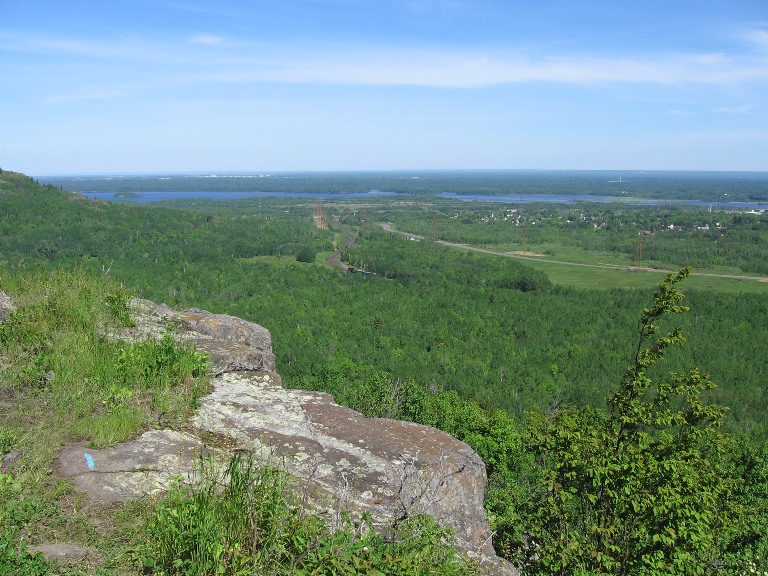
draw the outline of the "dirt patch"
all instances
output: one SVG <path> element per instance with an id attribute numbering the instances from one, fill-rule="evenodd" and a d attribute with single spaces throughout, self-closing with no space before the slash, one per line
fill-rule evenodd
<path id="1" fill-rule="evenodd" d="M 546 255 L 545 254 L 535 253 L 528 251 L 513 251 L 509 252 L 504 253 L 506 254 L 511 255 L 531 257 L 546 257 Z"/>

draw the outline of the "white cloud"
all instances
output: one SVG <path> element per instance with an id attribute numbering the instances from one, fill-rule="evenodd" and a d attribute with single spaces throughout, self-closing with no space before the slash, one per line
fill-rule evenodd
<path id="1" fill-rule="evenodd" d="M 712 109 L 712 113 L 713 112 L 721 114 L 740 115 L 750 115 L 756 113 L 753 107 L 749 105 L 742 105 L 740 106 L 734 106 L 716 107 Z"/>
<path id="2" fill-rule="evenodd" d="M 730 84 L 753 80 L 768 80 L 768 67 L 731 61 L 727 58 L 708 55 L 687 55 L 662 59 L 623 59 L 584 57 L 553 57 L 537 59 L 515 54 L 490 56 L 485 54 L 438 52 L 410 52 L 399 50 L 352 55 L 348 54 L 328 54 L 324 56 L 290 57 L 274 61 L 268 66 L 255 65 L 236 71 L 231 78 L 237 80 L 366 85 L 403 85 L 465 88 L 536 82 L 575 84 L 600 84 L 625 83 L 674 85 L 689 84 Z"/>
<path id="3" fill-rule="evenodd" d="M 535 58 L 523 53 L 443 50 L 412 50 L 399 48 L 338 45 L 331 50 L 305 46 L 301 48 L 241 41 L 234 42 L 209 34 L 163 41 L 149 41 L 140 39 L 88 40 L 4 34 L 0 33 L 0 51 L 40 54 L 48 63 L 82 63 L 83 59 L 113 63 L 118 67 L 127 62 L 140 64 L 131 72 L 143 82 L 172 77 L 188 83 L 225 82 L 253 83 L 266 82 L 364 85 L 376 86 L 393 85 L 456 88 L 484 87 L 521 83 L 597 84 L 602 85 L 622 83 L 669 85 L 707 84 L 730 85 L 753 81 L 768 82 L 768 57 L 730 55 L 721 53 L 671 54 L 663 56 L 605 57 L 586 55 L 552 56 Z M 221 50 L 200 52 L 206 46 L 220 46 Z"/>
<path id="4" fill-rule="evenodd" d="M 218 36 L 207 34 L 199 34 L 190 39 L 190 43 L 195 44 L 209 46 L 217 46 L 222 44 L 223 38 Z"/>
<path id="5" fill-rule="evenodd" d="M 746 42 L 761 51 L 768 52 L 768 27 L 766 26 L 760 28 L 754 28 L 747 31 L 744 35 Z"/>

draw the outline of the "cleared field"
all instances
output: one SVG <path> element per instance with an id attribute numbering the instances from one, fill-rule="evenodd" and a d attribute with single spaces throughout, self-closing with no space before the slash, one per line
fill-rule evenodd
<path id="1" fill-rule="evenodd" d="M 627 288 L 635 288 L 652 289 L 664 278 L 665 272 L 627 268 L 597 268 L 571 265 L 550 262 L 528 261 L 529 266 L 545 272 L 553 283 L 559 285 L 594 289 Z M 768 294 L 768 282 L 748 279 L 738 279 L 698 275 L 695 269 L 693 275 L 686 280 L 686 285 L 691 289 L 711 290 L 735 293 L 757 293 Z"/>
<path id="2" fill-rule="evenodd" d="M 567 260 L 560 260 L 554 256 L 540 254 L 553 249 L 538 245 L 529 247 L 524 255 L 508 246 L 498 246 L 491 248 L 478 248 L 463 244 L 441 243 L 445 245 L 474 250 L 503 257 L 521 258 L 532 267 L 545 272 L 553 283 L 560 285 L 594 289 L 627 288 L 653 288 L 662 280 L 665 274 L 678 270 L 681 266 L 657 264 L 653 262 L 645 263 L 640 268 L 634 263 L 616 263 L 605 253 L 579 251 L 579 257 Z M 768 279 L 757 277 L 732 278 L 727 276 L 739 275 L 738 271 L 725 270 L 694 270 L 687 283 L 693 289 L 714 290 L 736 293 L 768 293 Z M 569 253 L 572 257 L 576 251 L 572 249 Z M 565 258 L 565 250 L 560 257 Z"/>
<path id="3" fill-rule="evenodd" d="M 636 261 L 629 261 L 625 255 L 606 252 L 590 251 L 560 244 L 530 244 L 523 253 L 521 244 L 486 245 L 481 248 L 464 244 L 439 241 L 441 244 L 464 250 L 468 249 L 509 258 L 519 258 L 535 269 L 543 271 L 557 285 L 591 289 L 634 288 L 653 289 L 671 271 L 676 271 L 682 267 L 675 264 L 643 260 L 641 268 Z M 694 289 L 722 291 L 733 293 L 755 293 L 768 294 L 768 279 L 759 277 L 732 278 L 741 274 L 737 268 L 720 267 L 716 269 L 694 269 L 686 284 Z M 413 234 L 395 230 L 388 224 L 382 224 L 385 230 L 419 238 Z"/>

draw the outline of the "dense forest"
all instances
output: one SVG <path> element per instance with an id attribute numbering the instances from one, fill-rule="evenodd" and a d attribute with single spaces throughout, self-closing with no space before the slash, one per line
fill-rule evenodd
<path id="1" fill-rule="evenodd" d="M 185 210 L 94 202 L 48 188 L 43 192 L 6 194 L 0 239 L 6 266 L 41 267 L 80 266 L 97 274 L 105 271 L 149 298 L 178 306 L 195 306 L 245 317 L 265 325 L 273 333 L 281 375 L 290 387 L 315 387 L 336 363 L 353 363 L 363 375 L 385 370 L 394 377 L 417 378 L 430 387 L 453 390 L 488 407 L 501 407 L 518 419 L 529 409 L 565 402 L 598 404 L 627 365 L 630 349 L 616 344 L 628 341 L 646 292 L 620 289 L 587 291 L 552 285 L 545 275 L 515 261 L 453 250 L 434 243 L 413 243 L 370 224 L 364 236 L 346 255 L 348 261 L 380 274 L 362 277 L 327 268 L 320 257 L 311 265 L 297 261 L 295 255 L 302 247 L 324 255 L 341 242 L 338 232 L 322 230 L 313 225 L 313 204 L 292 199 L 244 200 L 231 203 L 199 202 Z M 732 409 L 727 426 L 762 436 L 766 400 L 762 383 L 768 362 L 759 337 L 768 319 L 764 295 L 687 291 L 695 312 L 684 321 L 697 329 L 688 331 L 689 345 L 679 354 L 679 365 L 701 364 L 721 385 L 713 395 Z M 433 221 L 428 210 L 417 224 L 410 206 L 383 217 L 428 233 Z M 480 232 L 496 225 L 456 224 L 462 241 L 478 241 Z M 361 209 L 346 202 L 338 208 L 339 217 L 353 224 L 361 218 Z M 368 220 L 378 217 L 373 206 L 368 206 Z M 734 245 L 753 245 L 752 239 Z M 754 222 L 764 228 L 764 217 Z M 678 218 L 693 218 L 684 211 Z"/>
<path id="2" fill-rule="evenodd" d="M 326 211 L 357 231 L 357 242 L 343 254 L 347 262 L 371 274 L 355 274 L 328 267 L 323 259 L 347 237 L 338 228 L 319 228 L 312 201 L 282 198 L 144 206 L 93 201 L 6 171 L 0 175 L 0 287 L 13 291 L 15 276 L 68 268 L 96 277 L 108 276 L 142 296 L 175 306 L 194 306 L 241 316 L 266 326 L 273 336 L 278 368 L 287 386 L 328 390 L 340 401 L 370 415 L 408 419 L 440 427 L 472 445 L 486 461 L 490 479 L 487 507 L 497 534 L 497 550 L 535 573 L 735 574 L 764 564 L 768 466 L 765 377 L 768 362 L 763 335 L 768 327 L 768 297 L 765 293 L 686 289 L 684 275 L 665 282 L 650 307 L 650 291 L 630 288 L 577 289 L 551 280 L 546 274 L 519 261 L 440 245 L 436 239 L 520 251 L 524 229 L 526 248 L 557 253 L 566 245 L 635 262 L 638 233 L 648 230 L 644 258 L 654 263 L 763 274 L 766 216 L 657 208 L 498 206 L 423 199 L 328 202 Z M 620 478 L 627 495 L 657 490 L 661 499 L 651 504 L 587 489 L 587 484 L 617 486 Z M 556 534 L 547 507 L 568 518 L 569 531 L 549 542 L 543 534 Z M 383 229 L 378 223 L 388 223 L 424 237 L 419 242 Z M 623 461 L 596 447 L 622 446 Z M 695 182 L 681 181 L 668 192 L 699 188 Z M 678 283 L 690 312 L 684 313 L 677 295 Z M 549 547 L 531 552 L 531 537 Z M 351 190 L 360 182 L 335 175 Z M 625 525 L 603 524 L 607 514 Z M 620 558 L 628 549 L 636 550 L 629 561 Z M 616 529 L 629 539 L 608 538 Z"/>

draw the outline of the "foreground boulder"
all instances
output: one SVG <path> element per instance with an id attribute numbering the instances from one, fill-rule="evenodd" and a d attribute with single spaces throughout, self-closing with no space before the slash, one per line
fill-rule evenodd
<path id="1" fill-rule="evenodd" d="M 488 574 L 512 573 L 511 568 L 494 556 L 483 508 L 483 497 L 486 480 L 484 463 L 469 446 L 434 428 L 389 419 L 370 419 L 353 410 L 335 404 L 330 394 L 284 389 L 275 368 L 270 335 L 264 328 L 237 318 L 195 310 L 179 312 L 144 301 L 135 302 L 137 327 L 115 336 L 130 339 L 160 336 L 172 326 L 179 338 L 194 343 L 197 349 L 208 354 L 214 366 L 213 391 L 199 400 L 199 408 L 185 431 L 153 430 L 117 447 L 95 450 L 73 445 L 63 448 L 58 463 L 60 474 L 71 478 L 76 489 L 101 502 L 121 501 L 161 493 L 178 476 L 194 482 L 197 456 L 208 451 L 225 459 L 232 449 L 246 449 L 285 466 L 293 478 L 293 487 L 306 504 L 333 524 L 341 511 L 370 512 L 377 530 L 386 531 L 395 521 L 426 513 L 456 532 L 456 548 L 480 562 Z"/>

